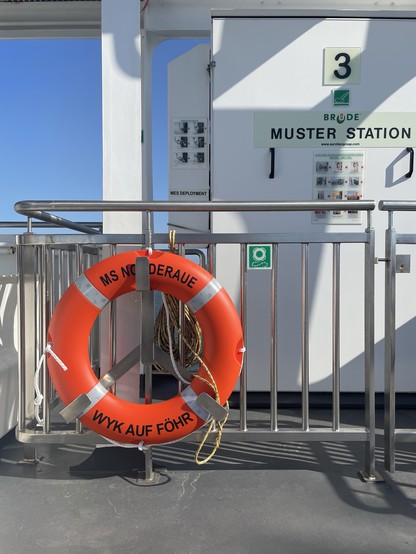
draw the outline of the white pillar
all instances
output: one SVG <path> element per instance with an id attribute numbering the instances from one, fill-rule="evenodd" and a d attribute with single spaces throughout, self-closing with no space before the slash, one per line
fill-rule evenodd
<path id="1" fill-rule="evenodd" d="M 143 171 L 141 138 L 142 130 L 142 60 L 140 22 L 140 0 L 125 0 L 118 2 L 111 0 L 102 0 L 101 4 L 102 16 L 102 60 L 103 152 L 103 200 L 128 200 L 137 201 L 143 199 Z M 116 305 L 117 328 L 116 339 L 116 359 L 120 360 L 138 344 L 140 335 L 140 304 L 138 295 L 119 298 Z M 127 212 L 112 213 L 108 212 L 103 214 L 103 233 L 142 233 L 142 214 Z M 139 368 L 138 364 L 117 383 L 117 395 L 127 400 L 136 401 L 139 387 Z M 101 360 L 101 369 L 104 374 L 111 366 L 108 337 L 103 330 Z M 104 322 L 102 329 L 107 329 Z"/>
<path id="2" fill-rule="evenodd" d="M 142 84 L 141 75 L 140 0 L 125 0 L 118 2 L 111 0 L 101 0 L 102 20 L 102 71 L 103 141 L 103 200 L 131 200 L 135 201 L 143 199 L 142 174 L 142 151 L 141 142 L 142 128 L 141 105 Z M 142 231 L 140 214 L 132 213 L 105 213 L 103 219 L 105 233 L 137 233 Z"/>

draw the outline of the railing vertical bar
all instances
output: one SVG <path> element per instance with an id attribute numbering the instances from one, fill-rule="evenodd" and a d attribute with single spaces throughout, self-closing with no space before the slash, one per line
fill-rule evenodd
<path id="1" fill-rule="evenodd" d="M 39 359 L 43 354 L 44 349 L 46 346 L 47 305 L 47 282 L 48 278 L 47 263 L 47 245 L 42 245 L 39 250 L 38 267 L 39 271 L 38 294 L 38 318 L 39 323 L 37 340 L 38 348 L 38 353 Z M 50 393 L 49 374 L 47 368 L 46 359 L 44 359 L 42 367 L 42 384 L 41 388 L 43 396 L 43 429 L 45 433 L 50 433 L 51 429 L 50 418 Z"/>
<path id="2" fill-rule="evenodd" d="M 46 252 L 46 284 L 45 288 L 46 292 L 46 301 L 45 312 L 46 316 L 45 323 L 45 329 L 44 344 L 47 345 L 47 332 L 54 308 L 54 303 L 56 283 L 55 275 L 56 267 L 56 254 L 55 250 L 48 246 Z M 51 402 L 55 399 L 56 394 L 47 366 L 47 361 L 45 358 L 45 367 L 48 395 Z"/>
<path id="3" fill-rule="evenodd" d="M 247 244 L 241 244 L 240 249 L 240 315 L 243 329 L 244 343 L 247 349 L 247 337 Z M 243 364 L 240 376 L 240 431 L 247 431 L 247 355 L 244 355 Z"/>
<path id="4" fill-rule="evenodd" d="M 26 424 L 26 366 L 25 362 L 26 358 L 26 337 L 25 330 L 27 310 L 25 304 L 25 296 L 24 292 L 25 278 L 25 272 L 23 251 L 25 247 L 20 243 L 20 237 L 18 237 L 17 256 L 18 293 L 19 330 L 18 364 L 19 376 L 19 412 L 18 425 L 19 431 L 24 431 Z"/>
<path id="5" fill-rule="evenodd" d="M 186 336 L 186 324 L 185 307 L 184 303 L 179 301 L 179 328 L 182 330 L 183 336 Z M 183 368 L 186 364 L 185 359 L 185 344 L 182 338 L 179 342 L 179 350 L 180 362 Z M 180 244 L 178 247 L 178 253 L 180 256 L 185 257 L 186 249 L 184 244 Z M 178 393 L 181 393 L 184 387 L 182 382 L 178 379 Z"/>
<path id="6" fill-rule="evenodd" d="M 340 428 L 340 243 L 333 243 L 333 272 L 332 295 L 332 382 L 333 410 L 333 416 L 332 429 L 337 432 Z"/>
<path id="7" fill-rule="evenodd" d="M 368 241 L 365 246 L 365 320 L 365 420 L 368 433 L 368 441 L 366 442 L 365 461 L 365 475 L 367 479 L 371 480 L 375 479 L 375 387 L 374 364 L 374 306 L 375 302 L 374 295 L 374 280 L 375 272 L 374 268 L 375 250 L 375 233 L 373 227 L 367 229 L 368 237 Z"/>
<path id="8" fill-rule="evenodd" d="M 34 380 L 35 374 L 34 369 L 37 365 L 39 357 L 38 328 L 39 323 L 38 319 L 37 298 L 38 269 L 37 256 L 38 247 L 36 246 L 22 244 L 24 240 L 19 241 L 20 246 L 19 251 L 20 263 L 19 265 L 22 273 L 19 277 L 20 333 L 21 331 L 20 344 L 20 353 L 19 358 L 22 393 L 20 399 L 20 407 L 19 414 L 21 418 L 20 422 L 23 431 L 28 421 L 33 421 L 34 415 Z"/>
<path id="9" fill-rule="evenodd" d="M 272 247 L 272 263 L 271 286 L 271 341 L 270 364 L 271 414 L 271 418 L 270 423 L 272 432 L 278 430 L 278 403 L 277 399 L 278 385 L 278 244 L 274 243 Z"/>
<path id="10" fill-rule="evenodd" d="M 385 241 L 385 256 L 386 260 L 385 267 L 385 381 L 384 404 L 384 444 L 385 466 L 388 471 L 395 472 L 395 376 L 395 337 L 396 315 L 396 230 L 390 227 L 386 230 Z"/>
<path id="11" fill-rule="evenodd" d="M 208 245 L 208 261 L 207 259 L 208 265 L 208 270 L 215 278 L 216 274 L 216 246 L 215 244 L 212 244 Z"/>
<path id="12" fill-rule="evenodd" d="M 49 324 L 50 316 L 49 308 L 50 306 L 50 294 L 49 283 L 51 279 L 49 268 L 51 267 L 50 260 L 50 248 L 45 244 L 42 249 L 42 264 L 41 291 L 41 330 L 40 343 L 42 350 L 41 355 L 46 345 L 47 329 Z M 51 406 L 50 408 L 51 394 L 52 389 L 46 358 L 44 358 L 43 365 L 43 417 L 45 433 L 51 433 Z"/>
<path id="13" fill-rule="evenodd" d="M 59 273 L 58 282 L 58 302 L 61 297 L 63 293 L 65 285 L 65 259 L 63 249 L 62 251 L 62 247 L 59 251 L 58 264 L 58 275 Z"/>
<path id="14" fill-rule="evenodd" d="M 40 313 L 40 302 L 39 283 L 41 278 L 40 271 L 39 251 L 41 247 L 39 246 L 35 246 L 34 251 L 34 301 L 33 305 L 34 309 L 34 316 L 33 347 L 35 354 L 35 366 L 36 368 L 41 354 L 40 331 L 41 327 L 40 316 L 39 311 Z M 40 390 L 42 391 L 43 383 L 39 383 Z M 43 379 L 43 376 L 40 377 Z"/>
<path id="15" fill-rule="evenodd" d="M 153 380 L 152 369 L 154 358 L 154 342 L 153 338 L 154 318 L 154 294 L 150 287 L 149 260 L 145 257 L 138 257 L 136 260 L 136 290 L 140 292 L 141 300 L 141 321 L 140 330 L 141 360 L 143 365 L 144 371 L 145 404 L 150 405 L 153 401 Z M 145 468 L 144 481 L 148 482 L 152 481 L 155 477 L 153 470 L 153 459 L 152 448 L 150 445 L 145 451 Z M 146 247 L 150 248 L 151 244 L 146 241 Z M 149 233 L 148 237 L 152 236 Z"/>
<path id="16" fill-rule="evenodd" d="M 393 228 L 393 225 L 394 215 L 392 211 L 389 211 L 388 214 L 388 228 Z"/>
<path id="17" fill-rule="evenodd" d="M 301 249 L 301 329 L 302 351 L 301 361 L 302 371 L 302 430 L 309 430 L 309 297 L 308 293 L 309 283 L 309 244 L 302 242 Z"/>
<path id="18" fill-rule="evenodd" d="M 56 284 L 57 286 L 56 279 L 56 251 L 50 248 L 49 253 L 49 261 L 50 273 L 48 285 L 49 295 L 49 307 L 48 314 L 49 320 L 52 315 L 53 311 L 55 307 L 56 289 Z"/>
<path id="19" fill-rule="evenodd" d="M 83 271 L 83 246 L 80 244 L 76 244 L 74 264 L 73 270 L 74 272 L 74 277 L 77 278 Z M 83 425 L 81 421 L 77 418 L 75 422 L 76 433 L 81 433 L 83 429 Z"/>
<path id="20" fill-rule="evenodd" d="M 142 356 L 145 374 L 145 403 L 150 405 L 153 401 L 153 382 L 152 365 L 154 357 L 154 346 L 152 333 L 143 328 L 145 321 L 151 319 L 152 323 L 151 329 L 154 329 L 154 293 L 150 289 L 150 277 L 149 279 L 149 290 L 142 292 L 142 300 L 141 336 Z M 145 481 L 149 482 L 155 478 L 153 463 L 153 448 L 151 446 L 145 450 Z M 145 244 L 145 248 L 151 248 L 153 244 L 152 231 L 153 233 L 152 218 L 152 213 L 147 210 L 146 215 Z M 151 353 L 150 360 L 146 358 L 146 352 Z M 136 260 L 136 267 L 138 262 Z"/>
<path id="21" fill-rule="evenodd" d="M 109 357 L 111 368 L 116 364 L 117 358 L 117 331 L 116 327 L 117 317 L 117 300 L 113 300 L 109 305 L 109 345 L 110 349 L 109 353 Z M 110 257 L 116 255 L 116 247 L 113 243 L 110 247 Z M 112 386 L 112 391 L 115 395 L 116 391 L 116 382 Z"/>
<path id="22" fill-rule="evenodd" d="M 208 272 L 212 274 L 215 278 L 216 274 L 216 244 L 209 244 L 207 250 L 207 268 Z M 213 431 L 216 431 L 217 427 L 217 423 L 213 420 Z"/>
<path id="23" fill-rule="evenodd" d="M 39 289 L 39 284 L 41 280 L 40 257 L 39 252 L 41 248 L 40 246 L 35 246 L 34 251 L 34 305 L 33 303 L 34 311 L 34 316 L 33 347 L 35 354 L 35 367 L 36 367 L 42 354 L 41 351 L 42 346 L 40 341 L 41 339 L 40 334 L 41 326 L 40 311 L 41 293 Z M 39 374 L 39 387 L 43 395 L 43 389 L 44 385 L 43 380 L 43 372 Z M 43 421 L 42 427 L 44 432 L 45 425 Z M 42 407 L 43 410 L 44 403 Z"/>
<path id="24" fill-rule="evenodd" d="M 96 321 L 93 326 L 92 331 L 90 337 L 90 358 L 92 363 L 92 367 L 95 373 L 99 378 L 100 364 L 100 322 Z M 86 257 L 86 268 L 92 266 L 96 261 L 96 257 L 93 253 L 88 253 Z"/>
<path id="25" fill-rule="evenodd" d="M 68 288 L 76 277 L 76 275 L 74 271 L 74 252 L 70 251 L 71 250 L 66 250 L 64 253 L 65 273 L 66 282 L 65 283 L 65 290 Z"/>

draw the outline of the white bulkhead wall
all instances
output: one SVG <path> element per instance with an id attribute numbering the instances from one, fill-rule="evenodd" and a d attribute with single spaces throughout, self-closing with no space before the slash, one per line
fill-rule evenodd
<path id="1" fill-rule="evenodd" d="M 248 9 L 251 15 L 276 15 L 288 10 L 292 13 L 312 13 L 319 10 L 331 13 L 338 10 L 377 13 L 388 11 L 399 16 L 401 11 L 416 12 L 416 0 L 399 0 L 386 2 L 358 0 L 316 0 L 313 4 L 308 0 L 149 0 L 141 18 L 140 13 L 146 3 L 139 0 L 125 0 L 118 2 L 111 0 L 101 0 L 101 2 L 10 2 L 0 4 L 0 38 L 28 38 L 97 37 L 100 33 L 99 11 L 101 7 L 103 99 L 103 198 L 131 200 L 152 199 L 151 158 L 151 122 L 144 119 L 150 112 L 151 96 L 150 69 L 146 69 L 142 80 L 142 67 L 150 67 L 150 60 L 154 46 L 166 38 L 179 37 L 209 37 L 211 28 L 211 15 L 214 10 L 241 12 Z M 137 214 L 105 214 L 104 227 L 105 232 L 137 232 L 141 221 Z M 140 142 L 144 129 L 144 144 Z"/>
<path id="2" fill-rule="evenodd" d="M 372 12 L 390 11 L 416 10 L 416 1 L 397 0 L 394 4 L 357 0 L 319 0 L 311 5 L 310 0 L 237 0 L 219 0 L 215 1 L 201 0 L 150 0 L 147 5 L 139 0 L 125 0 L 121 3 L 110 0 L 101 0 L 102 35 L 103 109 L 103 198 L 107 200 L 150 200 L 152 196 L 151 154 L 151 120 L 146 118 L 151 112 L 151 57 L 156 44 L 165 39 L 175 37 L 206 37 L 210 36 L 212 11 L 227 10 L 238 12 L 249 10 L 251 15 L 273 15 L 289 10 L 292 14 L 326 10 L 330 12 L 345 10 Z M 139 214 L 104 214 L 104 232 L 141 232 L 141 219 Z M 141 18 L 140 10 L 146 7 Z M 141 143 L 142 131 L 145 139 Z"/>
<path id="3" fill-rule="evenodd" d="M 210 197 L 209 192 L 208 128 L 209 110 L 209 76 L 208 69 L 210 49 L 208 44 L 200 44 L 189 51 L 170 62 L 168 69 L 168 150 L 168 161 L 169 201 L 208 201 Z M 177 213 L 171 212 L 168 219 L 170 228 L 176 229 L 180 232 L 205 232 L 209 230 L 209 214 L 197 212 L 183 213 Z"/>

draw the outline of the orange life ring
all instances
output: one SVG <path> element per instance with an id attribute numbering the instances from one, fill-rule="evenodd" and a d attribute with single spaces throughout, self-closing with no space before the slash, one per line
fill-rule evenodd
<path id="1" fill-rule="evenodd" d="M 101 435 L 115 441 L 136 444 L 158 444 L 178 440 L 198 429 L 209 419 L 209 414 L 194 401 L 203 391 L 213 397 L 213 391 L 199 379 L 192 379 L 191 384 L 176 396 L 163 402 L 144 405 L 126 401 L 115 396 L 100 384 L 91 367 L 88 345 L 92 325 L 104 306 L 117 297 L 136 289 L 135 262 L 137 257 L 147 257 L 149 261 L 150 288 L 169 294 L 188 304 L 189 308 L 195 313 L 201 328 L 204 344 L 203 360 L 215 379 L 222 406 L 227 401 L 234 387 L 241 369 L 244 349 L 241 323 L 233 303 L 228 294 L 207 271 L 187 259 L 174 254 L 157 251 L 129 251 L 103 260 L 87 270 L 70 285 L 56 306 L 48 330 L 48 342 L 55 357 L 48 353 L 48 367 L 52 381 L 65 407 L 82 394 L 87 394 L 91 404 L 79 417 L 86 426 Z M 198 375 L 207 379 L 207 372 L 201 364 Z"/>

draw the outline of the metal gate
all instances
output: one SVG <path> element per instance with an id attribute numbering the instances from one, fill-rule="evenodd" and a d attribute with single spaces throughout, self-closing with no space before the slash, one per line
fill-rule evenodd
<path id="1" fill-rule="evenodd" d="M 410 254 L 399 254 L 400 245 L 416 245 L 416 233 L 398 233 L 394 227 L 394 212 L 416 212 L 416 201 L 381 201 L 379 205 L 380 210 L 388 212 L 388 226 L 385 239 L 385 343 L 385 411 L 384 416 L 385 466 L 388 471 L 394 472 L 396 459 L 396 443 L 401 442 L 416 442 L 416 429 L 402 428 L 396 421 L 396 395 L 397 373 L 400 369 L 397 358 L 399 353 L 398 346 L 398 330 L 399 326 L 397 319 L 399 313 L 397 304 L 398 294 L 401 288 L 398 284 L 396 275 L 410 272 Z M 414 375 L 414 356 L 409 362 L 410 375 Z M 414 294 L 406 296 L 406 302 L 412 302 Z M 408 347 L 415 341 L 411 338 L 405 342 Z M 415 217 L 412 213 L 409 217 Z"/>

